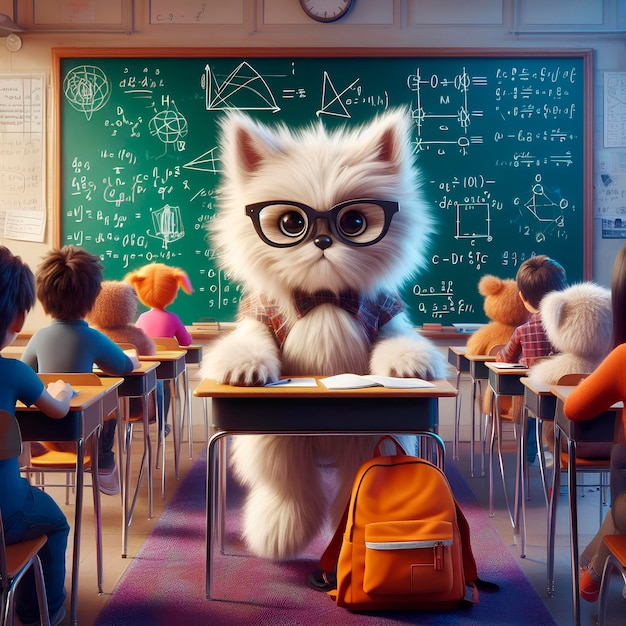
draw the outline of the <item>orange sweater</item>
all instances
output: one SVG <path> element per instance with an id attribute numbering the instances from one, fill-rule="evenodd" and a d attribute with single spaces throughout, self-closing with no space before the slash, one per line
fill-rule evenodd
<path id="1" fill-rule="evenodd" d="M 564 407 L 567 417 L 573 421 L 579 421 L 592 419 L 618 401 L 626 401 L 626 342 L 616 347 L 605 359 L 592 374 L 578 384 L 566 400 Z M 624 411 L 621 417 L 624 421 Z"/>

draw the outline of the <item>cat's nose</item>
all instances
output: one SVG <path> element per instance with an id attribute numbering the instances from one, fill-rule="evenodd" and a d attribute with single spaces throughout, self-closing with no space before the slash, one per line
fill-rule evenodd
<path id="1" fill-rule="evenodd" d="M 319 247 L 320 249 L 324 250 L 331 246 L 333 240 L 327 235 L 320 235 L 315 237 L 314 241 L 315 245 Z"/>

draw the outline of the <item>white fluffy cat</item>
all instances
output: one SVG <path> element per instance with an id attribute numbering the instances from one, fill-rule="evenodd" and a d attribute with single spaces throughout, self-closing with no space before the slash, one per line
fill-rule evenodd
<path id="1" fill-rule="evenodd" d="M 446 358 L 429 342 L 416 333 L 403 311 L 396 290 L 425 262 L 425 252 L 433 232 L 433 221 L 421 195 L 410 142 L 410 118 L 407 111 L 395 110 L 378 116 L 367 125 L 330 131 L 320 124 L 295 132 L 283 126 L 271 129 L 237 113 L 225 117 L 221 131 L 223 179 L 219 197 L 220 209 L 212 227 L 213 243 L 218 247 L 220 263 L 244 289 L 236 331 L 220 339 L 204 358 L 201 375 L 226 383 L 257 386 L 283 375 L 332 375 L 345 372 L 440 378 L 447 374 Z M 356 470 L 374 451 L 371 437 L 304 437 L 238 436 L 234 440 L 231 460 L 237 476 L 249 489 L 244 511 L 244 539 L 256 555 L 277 559 L 293 557 L 316 535 L 328 517 L 328 495 L 321 479 L 320 460 L 333 459 L 337 490 L 329 513 L 336 524 L 344 508 Z M 330 300 L 347 291 L 348 310 Z M 313 303 L 315 293 L 322 292 L 322 304 Z"/>

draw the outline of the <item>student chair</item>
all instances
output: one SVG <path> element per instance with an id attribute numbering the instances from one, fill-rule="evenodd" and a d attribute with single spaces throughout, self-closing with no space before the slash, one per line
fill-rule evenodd
<path id="1" fill-rule="evenodd" d="M 547 568 L 547 586 L 548 594 L 551 598 L 555 592 L 554 564 L 556 521 L 561 481 L 561 473 L 566 471 L 568 482 L 568 496 L 570 524 L 570 548 L 572 568 L 572 591 L 574 623 L 580 624 L 579 556 L 578 545 L 577 486 L 577 477 L 579 473 L 599 473 L 601 477 L 601 506 L 605 482 L 601 475 L 608 476 L 610 469 L 610 458 L 584 459 L 577 454 L 577 443 L 601 443 L 612 444 L 614 438 L 617 412 L 613 410 L 604 411 L 591 420 L 576 422 L 568 420 L 563 408 L 563 402 L 558 400 L 555 413 L 555 426 L 554 463 L 548 515 Z M 568 452 L 561 452 L 561 443 L 563 437 L 567 441 Z M 600 524 L 602 519 L 602 510 L 600 516 Z"/>
<path id="2" fill-rule="evenodd" d="M 608 596 L 611 574 L 616 573 L 621 574 L 622 580 L 619 588 L 622 595 L 626 581 L 626 536 L 620 535 L 605 535 L 603 540 L 610 553 L 605 562 L 602 575 L 599 597 L 598 612 L 598 626 L 607 626 L 608 600 Z"/>
<path id="3" fill-rule="evenodd" d="M 32 567 L 34 574 L 41 625 L 49 626 L 49 618 L 47 600 L 42 567 L 38 554 L 47 541 L 47 536 L 42 536 L 22 541 L 14 544 L 6 545 L 2 517 L 0 513 L 0 564 L 1 626 L 13 626 L 14 608 L 14 592 L 25 573 Z M 5 411 L 0 411 L 0 459 L 3 460 L 20 456 L 22 448 L 21 436 L 17 422 L 13 415 Z"/>

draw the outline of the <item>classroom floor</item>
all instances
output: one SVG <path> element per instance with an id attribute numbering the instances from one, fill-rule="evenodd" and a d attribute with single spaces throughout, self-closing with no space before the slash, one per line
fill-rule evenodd
<path id="1" fill-rule="evenodd" d="M 80 626 L 91 626 L 127 567 L 173 494 L 177 486 L 174 471 L 172 438 L 167 439 L 166 484 L 166 499 L 162 501 L 160 493 L 161 471 L 157 470 L 154 477 L 154 519 L 147 520 L 147 486 L 142 490 L 137 503 L 136 512 L 129 531 L 128 558 L 121 558 L 121 512 L 119 496 L 102 496 L 104 560 L 104 595 L 98 595 L 96 582 L 93 513 L 90 494 L 85 493 L 83 525 L 84 532 L 81 550 L 78 619 Z M 531 499 L 528 503 L 528 534 L 526 559 L 519 558 L 519 548 L 513 544 L 513 534 L 502 495 L 502 485 L 497 473 L 495 482 L 496 512 L 493 522 L 560 626 L 572 626 L 571 581 L 567 503 L 565 494 L 560 496 L 557 536 L 557 551 L 555 568 L 556 595 L 548 599 L 546 591 L 546 509 L 539 483 L 539 470 L 533 467 L 531 471 Z M 579 499 L 580 541 L 581 551 L 595 532 L 600 522 L 598 489 L 590 484 L 581 490 Z M 446 463 L 456 464 L 486 510 L 488 507 L 488 477 L 470 476 L 469 443 L 463 441 L 460 446 L 460 460 L 453 460 L 449 445 Z M 204 448 L 204 429 L 201 404 L 194 398 L 194 433 L 193 456 L 197 456 Z M 582 601 L 581 606 L 581 625 L 588 626 L 595 624 L 596 605 Z M 50 491 L 67 513 L 68 519 L 73 520 L 73 506 L 64 504 L 66 491 L 53 487 Z M 184 442 L 180 461 L 181 479 L 193 463 L 188 457 L 188 445 Z M 140 435 L 136 433 L 133 448 L 133 467 L 138 467 L 142 447 Z M 626 602 L 619 597 L 618 611 L 623 616 Z M 508 476 L 512 476 L 512 454 L 507 457 Z M 71 551 L 66 561 L 71 564 Z M 614 595 L 619 595 L 616 586 Z M 67 617 L 64 624 L 70 624 Z"/>

